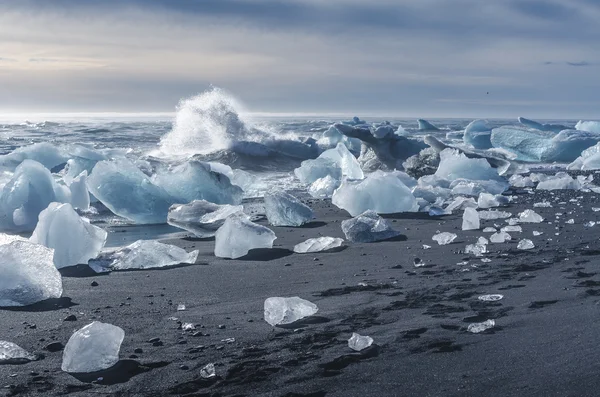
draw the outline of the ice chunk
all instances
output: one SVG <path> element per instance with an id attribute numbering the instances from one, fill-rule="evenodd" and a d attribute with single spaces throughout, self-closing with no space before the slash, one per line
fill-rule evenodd
<path id="1" fill-rule="evenodd" d="M 342 229 L 348 241 L 366 243 L 385 240 L 399 236 L 400 233 L 392 229 L 389 222 L 377 215 L 375 211 L 369 210 L 351 219 L 342 221 Z"/>
<path id="2" fill-rule="evenodd" d="M 337 248 L 343 245 L 344 240 L 340 238 L 326 237 L 320 237 L 318 238 L 312 238 L 305 241 L 296 245 L 293 250 L 297 253 L 309 253 L 325 251 Z"/>
<path id="3" fill-rule="evenodd" d="M 311 302 L 297 297 L 272 297 L 265 300 L 264 305 L 264 318 L 266 322 L 273 326 L 291 324 L 306 317 L 314 315 L 318 312 L 318 306 Z"/>
<path id="4" fill-rule="evenodd" d="M 200 376 L 204 379 L 210 379 L 215 377 L 216 375 L 215 365 L 212 363 L 210 363 L 201 368 L 200 372 Z"/>
<path id="5" fill-rule="evenodd" d="M 477 196 L 484 192 L 496 195 L 504 192 L 509 187 L 508 183 L 504 182 L 489 180 L 491 181 L 470 181 L 462 179 L 456 179 L 450 185 L 452 194 L 457 195 Z"/>
<path id="6" fill-rule="evenodd" d="M 487 125 L 487 121 L 483 120 L 475 120 L 466 127 L 464 132 L 463 139 L 464 143 L 472 146 L 476 149 L 489 149 L 492 147 L 491 140 L 491 128 Z"/>
<path id="7" fill-rule="evenodd" d="M 507 205 L 509 201 L 508 197 L 500 195 L 494 195 L 487 193 L 481 192 L 478 198 L 478 207 L 484 209 L 502 206 Z"/>
<path id="8" fill-rule="evenodd" d="M 537 231 L 533 231 L 533 236 L 539 236 L 543 234 L 543 232 Z"/>
<path id="9" fill-rule="evenodd" d="M 512 186 L 517 187 L 533 187 L 534 183 L 530 177 L 526 177 L 519 175 L 515 174 L 510 177 L 509 182 Z"/>
<path id="10" fill-rule="evenodd" d="M 493 220 L 509 218 L 513 215 L 510 212 L 493 210 L 490 210 L 486 211 L 479 211 L 478 213 L 481 220 Z"/>
<path id="11" fill-rule="evenodd" d="M 122 248 L 110 255 L 111 262 L 109 266 L 112 270 L 151 269 L 172 266 L 184 263 L 191 264 L 195 263 L 199 253 L 198 249 L 189 253 L 183 249 L 173 245 L 168 244 L 164 244 L 154 240 L 139 240 L 127 246 Z"/>
<path id="12" fill-rule="evenodd" d="M 265 194 L 264 198 L 266 215 L 270 224 L 274 226 L 293 226 L 297 227 L 309 222 L 313 219 L 314 215 L 312 210 L 306 205 L 292 195 L 283 191 L 273 190 Z"/>
<path id="13" fill-rule="evenodd" d="M 167 220 L 169 224 L 191 232 L 197 237 L 202 238 L 208 238 L 214 236 L 218 228 L 222 226 L 225 221 L 229 216 L 236 215 L 243 216 L 243 206 L 223 205 L 214 204 L 205 200 L 195 200 L 188 204 L 178 205 L 174 205 L 169 208 Z"/>
<path id="14" fill-rule="evenodd" d="M 553 124 L 543 124 L 533 120 L 527 119 L 522 117 L 518 117 L 518 121 L 525 126 L 530 128 L 539 130 L 544 131 L 549 131 L 558 133 L 569 128 L 563 125 Z"/>
<path id="15" fill-rule="evenodd" d="M 539 182 L 536 188 L 538 190 L 580 190 L 581 186 L 580 182 L 569 175 L 563 172 L 559 172 L 554 176 L 549 177 L 545 180 Z"/>
<path id="16" fill-rule="evenodd" d="M 523 239 L 519 241 L 517 248 L 521 250 L 527 250 L 535 248 L 535 247 L 532 241 L 528 239 Z"/>
<path id="17" fill-rule="evenodd" d="M 576 124 L 575 129 L 581 131 L 586 131 L 595 133 L 600 134 L 600 121 L 580 121 Z"/>
<path id="18" fill-rule="evenodd" d="M 329 198 L 333 195 L 334 191 L 338 188 L 341 182 L 330 175 L 318 179 L 311 184 L 308 189 L 308 193 L 313 197 L 318 198 Z"/>
<path id="19" fill-rule="evenodd" d="M 534 203 L 534 208 L 552 208 L 552 204 L 551 203 L 546 201 L 544 201 L 540 202 Z"/>
<path id="20" fill-rule="evenodd" d="M 87 181 L 88 175 L 87 170 L 85 170 L 70 182 L 71 183 L 69 187 L 71 195 L 71 205 L 75 208 L 85 211 L 89 209 L 90 205 L 90 198 L 87 185 Z"/>
<path id="21" fill-rule="evenodd" d="M 584 223 L 584 227 L 591 228 L 589 227 L 594 227 L 596 224 L 596 222 L 594 221 L 589 221 Z"/>
<path id="22" fill-rule="evenodd" d="M 20 236 L 18 235 L 11 235 L 3 233 L 0 233 L 0 245 L 4 245 L 12 243 L 14 241 L 28 241 L 28 239 Z"/>
<path id="23" fill-rule="evenodd" d="M 487 227 L 483 229 L 483 232 L 486 233 L 495 233 L 497 231 L 496 228 L 492 227 Z"/>
<path id="24" fill-rule="evenodd" d="M 482 236 L 478 238 L 477 244 L 484 245 L 485 245 L 489 244 L 489 240 L 486 238 Z"/>
<path id="25" fill-rule="evenodd" d="M 540 223 L 545 219 L 538 214 L 534 211 L 529 209 L 526 209 L 526 210 L 520 213 L 519 214 L 519 222 L 524 223 Z"/>
<path id="26" fill-rule="evenodd" d="M 131 220 L 140 224 L 165 223 L 167 219 L 167 214 L 170 206 L 174 203 L 174 199 L 162 188 L 152 183 L 149 178 L 132 163 L 125 159 L 118 159 L 111 161 L 101 161 L 97 163 L 88 179 L 88 187 L 91 193 L 115 214 Z"/>
<path id="27" fill-rule="evenodd" d="M 480 220 L 478 212 L 473 208 L 466 208 L 463 213 L 462 230 L 475 230 L 480 229 Z"/>
<path id="28" fill-rule="evenodd" d="M 503 295 L 499 294 L 490 294 L 486 295 L 482 295 L 478 297 L 478 300 L 486 302 L 495 302 L 503 299 L 504 297 Z"/>
<path id="29" fill-rule="evenodd" d="M 463 210 L 469 207 L 473 208 L 477 208 L 478 205 L 474 199 L 470 197 L 465 197 L 459 196 L 454 199 L 445 209 L 447 211 L 451 212 L 458 209 L 459 210 Z"/>
<path id="30" fill-rule="evenodd" d="M 10 342 L 0 340 L 0 365 L 5 364 L 21 364 L 36 360 L 37 357 L 15 344 Z"/>
<path id="31" fill-rule="evenodd" d="M 70 338 L 64 350 L 63 355 L 62 370 L 69 373 L 87 373 L 105 370 L 115 365 L 119 360 L 119 354 L 121 345 L 125 336 L 125 332 L 119 327 L 110 324 L 94 321 L 74 333 Z"/>
<path id="32" fill-rule="evenodd" d="M 465 253 L 470 254 L 472 254 L 476 256 L 481 256 L 486 253 L 487 253 L 487 246 L 484 244 L 469 244 L 471 245 L 467 245 L 465 249 Z"/>
<path id="33" fill-rule="evenodd" d="M 361 351 L 368 348 L 373 344 L 374 340 L 369 336 L 363 336 L 357 333 L 353 333 L 351 337 L 348 341 L 348 345 L 352 350 L 357 351 Z"/>
<path id="34" fill-rule="evenodd" d="M 501 231 L 493 234 L 490 237 L 490 241 L 493 243 L 503 243 L 511 240 L 511 236 L 507 233 L 505 231 Z"/>
<path id="35" fill-rule="evenodd" d="M 340 167 L 342 172 L 342 176 L 352 179 L 360 179 L 364 178 L 364 174 L 357 160 L 343 143 L 338 143 L 335 149 L 330 149 L 322 153 L 318 158 L 330 159 Z"/>
<path id="36" fill-rule="evenodd" d="M 457 235 L 453 233 L 446 232 L 442 232 L 437 234 L 432 237 L 432 240 L 436 241 L 439 245 L 446 245 L 452 243 L 457 237 Z"/>
<path id="37" fill-rule="evenodd" d="M 435 176 L 453 181 L 457 179 L 477 180 L 486 181 L 499 181 L 504 182 L 503 178 L 499 176 L 497 170 L 491 167 L 487 160 L 483 158 L 469 158 L 464 154 L 455 149 L 448 148 L 440 152 L 440 163 L 436 172 Z"/>
<path id="38" fill-rule="evenodd" d="M 10 170 L 14 170 L 22 163 L 26 160 L 31 160 L 41 164 L 46 168 L 50 170 L 55 167 L 60 165 L 66 163 L 69 158 L 65 150 L 46 142 L 42 142 L 19 148 L 8 154 L 0 156 L 0 168 Z"/>
<path id="39" fill-rule="evenodd" d="M 303 161 L 300 167 L 295 169 L 294 173 L 296 176 L 302 183 L 311 184 L 320 179 L 329 176 L 335 180 L 341 180 L 342 176 L 342 171 L 339 165 L 335 161 L 330 158 L 317 158 Z"/>
<path id="40" fill-rule="evenodd" d="M 264 248 L 272 248 L 273 242 L 276 238 L 275 234 L 268 228 L 251 222 L 244 217 L 236 216 L 230 216 L 218 230 L 215 235 L 215 248 L 214 252 L 216 257 L 236 259 L 246 255 L 251 249 Z"/>
<path id="41" fill-rule="evenodd" d="M 475 334 L 483 332 L 494 327 L 495 326 L 495 322 L 493 319 L 489 319 L 484 322 L 478 323 L 473 323 L 471 324 L 467 327 L 467 331 Z"/>
<path id="42" fill-rule="evenodd" d="M 53 298 L 60 298 L 63 292 L 61 276 L 53 262 L 53 250 L 43 246 L 24 241 L 14 241 L 8 244 L 0 245 L 0 307 L 13 306 L 27 306 L 45 300 Z"/>
<path id="43" fill-rule="evenodd" d="M 58 269 L 79 264 L 87 264 L 90 259 L 96 258 L 104 246 L 107 238 L 107 232 L 99 227 L 92 225 L 77 214 L 70 204 L 52 203 L 40 213 L 38 223 L 30 239 L 34 243 L 43 245 L 54 250 L 54 264 Z"/>
<path id="44" fill-rule="evenodd" d="M 502 232 L 522 232 L 522 230 L 521 226 L 515 225 L 510 225 L 502 228 L 501 229 Z"/>
<path id="45" fill-rule="evenodd" d="M 376 171 L 362 180 L 344 180 L 341 185 L 334 193 L 332 197 L 332 203 L 338 207 L 348 211 L 352 216 L 356 216 L 368 210 L 372 210 L 378 213 L 416 212 L 419 208 L 416 199 L 408 187 L 402 183 L 398 177 L 391 173 L 387 173 L 380 171 Z"/>
<path id="46" fill-rule="evenodd" d="M 439 131 L 439 128 L 438 128 L 426 120 L 422 119 L 419 119 L 417 120 L 418 124 L 418 130 L 421 131 Z"/>

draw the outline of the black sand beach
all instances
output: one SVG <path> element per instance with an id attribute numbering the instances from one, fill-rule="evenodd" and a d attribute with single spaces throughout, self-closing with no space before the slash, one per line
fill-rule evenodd
<path id="1" fill-rule="evenodd" d="M 533 194 L 521 192 L 507 209 L 515 215 L 525 209 L 533 209 L 547 220 L 540 224 L 522 224 L 523 233 L 512 233 L 512 242 L 488 245 L 490 263 L 461 252 L 486 232 L 461 230 L 461 214 L 432 218 L 423 213 L 388 216 L 405 237 L 373 244 L 352 244 L 337 253 L 293 254 L 292 246 L 308 238 L 321 236 L 344 237 L 339 224 L 350 216 L 327 201 L 309 200 L 317 219 L 304 228 L 272 228 L 278 237 L 273 250 L 259 250 L 240 260 L 225 260 L 213 257 L 214 241 L 187 239 L 167 240 L 189 250 L 200 249 L 198 264 L 162 270 L 118 272 L 97 276 L 82 268 L 63 270 L 64 292 L 63 299 L 17 310 L 0 310 L 0 336 L 44 357 L 24 365 L 0 365 L 0 396 L 67 395 L 165 396 L 169 395 L 218 396 L 597 396 L 600 392 L 600 362 L 597 350 L 600 292 L 599 249 L 600 225 L 586 229 L 586 221 L 600 221 L 600 213 L 590 209 L 600 205 L 596 194 L 573 191 L 537 192 Z M 96 319 L 125 329 L 120 363 L 109 371 L 78 378 L 60 371 L 62 353 L 56 343 L 65 344 L 73 331 Z M 318 315 L 290 328 L 273 328 L 263 320 L 263 301 L 271 296 L 298 296 L 318 304 Z M 353 331 L 375 338 L 374 346 L 356 354 L 346 344 Z M 456 242 L 442 247 L 430 239 L 438 230 L 459 234 Z M 481 334 L 468 333 L 467 325 L 494 318 L 496 327 Z M 217 377 L 209 380 L 200 377 L 200 368 L 215 362 Z M 529 251 L 516 250 L 519 239 L 530 238 L 537 247 Z M 499 302 L 483 302 L 476 299 L 482 294 L 504 294 Z M 533 208 L 533 203 L 549 199 L 553 208 Z M 482 221 L 482 227 L 505 224 L 504 220 Z M 196 330 L 181 331 L 181 323 L 195 323 Z M 185 303 L 186 311 L 176 311 L 179 303 Z M 415 268 L 415 258 L 426 264 Z M 545 234 L 534 238 L 532 230 Z M 73 314 L 77 321 L 64 321 Z M 573 217 L 574 224 L 564 223 Z"/>

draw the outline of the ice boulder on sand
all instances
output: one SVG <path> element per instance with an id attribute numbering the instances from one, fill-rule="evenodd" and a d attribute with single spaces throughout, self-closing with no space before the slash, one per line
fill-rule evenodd
<path id="1" fill-rule="evenodd" d="M 338 207 L 347 211 L 352 216 L 356 216 L 368 210 L 372 210 L 378 213 L 382 213 L 417 212 L 419 207 L 416 199 L 409 188 L 398 177 L 392 173 L 387 173 L 380 171 L 376 171 L 362 180 L 344 180 L 341 185 L 334 193 L 332 197 L 332 203 Z"/>
<path id="2" fill-rule="evenodd" d="M 369 336 L 363 336 L 357 333 L 353 333 L 351 337 L 348 341 L 348 345 L 352 350 L 357 351 L 361 351 L 368 348 L 373 344 L 374 340 Z"/>
<path id="3" fill-rule="evenodd" d="M 303 161 L 300 166 L 293 171 L 295 175 L 302 183 L 311 184 L 316 181 L 325 177 L 329 176 L 334 179 L 339 181 L 342 176 L 342 170 L 336 162 L 330 158 L 318 158 L 316 159 L 311 159 Z"/>
<path id="4" fill-rule="evenodd" d="M 188 204 L 178 205 L 173 205 L 169 210 L 167 220 L 169 224 L 188 231 L 200 238 L 208 238 L 214 236 L 218 228 L 222 226 L 226 219 L 230 216 L 235 215 L 239 215 L 243 216 L 243 206 L 223 205 L 216 204 L 203 200 L 194 200 Z"/>
<path id="5" fill-rule="evenodd" d="M 264 318 L 266 322 L 273 326 L 291 324 L 306 317 L 311 316 L 317 313 L 318 309 L 317 305 L 307 300 L 302 299 L 298 297 L 272 297 L 265 300 L 264 305 Z"/>
<path id="6" fill-rule="evenodd" d="M 341 247 L 344 241 L 344 240 L 340 238 L 326 237 L 321 237 L 317 238 L 312 238 L 305 241 L 296 245 L 293 250 L 297 253 L 309 253 L 320 252 L 330 250 Z"/>
<path id="7" fill-rule="evenodd" d="M 14 241 L 8 244 L 0 245 L 0 307 L 13 306 L 27 306 L 45 300 L 53 298 L 60 298 L 63 292 L 61 276 L 53 262 L 53 250 L 43 246 L 24 241 Z"/>
<path id="8" fill-rule="evenodd" d="M 13 343 L 5 341 L 0 341 L 0 365 L 5 364 L 21 364 L 36 360 L 36 356 L 28 352 L 19 346 Z"/>
<path id="9" fill-rule="evenodd" d="M 432 240 L 436 241 L 439 245 L 446 245 L 452 243 L 457 237 L 457 235 L 453 233 L 446 232 L 442 232 L 437 234 L 432 237 Z"/>
<path id="10" fill-rule="evenodd" d="M 487 193 L 482 192 L 479 196 L 477 201 L 478 207 L 482 209 L 486 209 L 506 205 L 509 203 L 509 198 L 505 196 L 499 195 L 494 195 Z"/>
<path id="11" fill-rule="evenodd" d="M 199 253 L 198 249 L 189 253 L 183 249 L 174 245 L 166 244 L 153 240 L 139 240 L 131 244 L 116 251 L 110 255 L 111 262 L 108 268 L 116 270 L 151 269 L 177 265 L 182 263 L 191 264 L 195 263 Z"/>
<path id="12" fill-rule="evenodd" d="M 529 209 L 526 209 L 526 210 L 520 213 L 519 214 L 519 222 L 524 223 L 540 223 L 545 219 L 538 214 L 534 211 Z"/>
<path id="13" fill-rule="evenodd" d="M 343 176 L 352 179 L 360 179 L 364 178 L 364 174 L 357 160 L 344 144 L 338 143 L 334 149 L 327 150 L 320 155 L 319 158 L 326 159 L 330 159 L 337 164 L 340 168 Z"/>
<path id="14" fill-rule="evenodd" d="M 276 238 L 275 233 L 266 227 L 256 224 L 241 216 L 230 216 L 217 231 L 215 235 L 215 247 L 214 252 L 216 257 L 235 259 L 242 257 L 247 254 L 251 249 L 266 248 L 272 248 L 273 242 Z"/>
<path id="15" fill-rule="evenodd" d="M 472 208 L 466 208 L 463 213 L 462 230 L 476 230 L 480 229 L 480 218 L 478 213 L 476 209 Z"/>
<path id="16" fill-rule="evenodd" d="M 124 339 L 125 333 L 121 328 L 110 324 L 94 321 L 74 333 L 70 338 L 63 352 L 62 370 L 69 373 L 88 373 L 100 371 L 108 369 L 115 365 L 119 360 L 119 354 L 122 343 Z"/>
<path id="17" fill-rule="evenodd" d="M 290 194 L 279 190 L 273 190 L 266 193 L 264 197 L 266 215 L 270 224 L 274 226 L 292 226 L 297 227 L 309 222 L 313 219 L 314 215 L 312 209 Z"/>
<path id="18" fill-rule="evenodd" d="M 78 215 L 70 204 L 52 203 L 39 214 L 39 221 L 29 241 L 54 249 L 54 264 L 58 269 L 79 264 L 87 264 L 90 259 L 96 258 L 104 246 L 107 238 L 107 232 L 99 227 L 92 225 L 86 220 Z"/>
<path id="19" fill-rule="evenodd" d="M 342 221 L 341 227 L 347 239 L 352 242 L 357 242 L 366 243 L 380 241 L 390 239 L 401 235 L 400 233 L 392 229 L 390 223 L 379 216 L 375 211 L 370 210 L 361 214 L 354 218 Z"/>

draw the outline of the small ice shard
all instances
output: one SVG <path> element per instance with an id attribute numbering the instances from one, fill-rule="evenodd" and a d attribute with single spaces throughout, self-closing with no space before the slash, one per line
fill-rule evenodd
<path id="1" fill-rule="evenodd" d="M 543 234 L 543 232 L 537 231 L 534 230 L 533 232 L 533 236 L 539 236 Z"/>
<path id="2" fill-rule="evenodd" d="M 477 204 L 474 199 L 470 197 L 468 198 L 460 196 L 456 198 L 445 208 L 446 211 L 451 212 L 457 209 L 462 209 L 463 210 L 468 207 L 477 208 Z"/>
<path id="3" fill-rule="evenodd" d="M 506 222 L 511 226 L 515 226 L 519 224 L 519 219 L 517 218 L 511 218 L 506 220 Z"/>
<path id="4" fill-rule="evenodd" d="M 109 265 L 110 269 L 115 270 L 150 269 L 177 265 L 183 263 L 194 264 L 199 253 L 198 249 L 189 253 L 180 247 L 168 244 L 164 244 L 154 240 L 138 240 L 128 246 L 121 248 L 109 256 L 112 261 Z"/>
<path id="5" fill-rule="evenodd" d="M 592 207 L 592 211 L 597 212 L 599 212 L 600 210 L 600 208 L 598 207 Z"/>
<path id="6" fill-rule="evenodd" d="M 500 195 L 494 195 L 487 193 L 482 192 L 479 196 L 477 203 L 479 208 L 483 209 L 487 209 L 500 206 L 507 205 L 509 201 L 508 197 Z"/>
<path id="7" fill-rule="evenodd" d="M 508 182 L 512 185 L 511 186 L 523 188 L 526 187 L 533 187 L 535 183 L 534 182 L 530 177 L 524 177 L 520 175 L 514 174 L 516 175 L 511 176 Z"/>
<path id="8" fill-rule="evenodd" d="M 313 210 L 292 195 L 283 191 L 271 191 L 265 194 L 264 198 L 266 215 L 270 224 L 274 226 L 288 226 L 297 227 L 309 222 L 314 218 Z"/>
<path id="9" fill-rule="evenodd" d="M 532 241 L 528 239 L 523 239 L 519 241 L 517 248 L 521 250 L 527 250 L 535 248 L 535 247 Z"/>
<path id="10" fill-rule="evenodd" d="M 200 238 L 206 238 L 213 237 L 218 229 L 225 221 L 229 216 L 236 215 L 243 216 L 243 206 L 225 205 L 220 205 L 209 202 L 205 200 L 195 200 L 189 203 L 181 205 L 177 204 L 170 207 L 167 218 L 169 224 L 188 231 Z"/>
<path id="11" fill-rule="evenodd" d="M 210 363 L 206 365 L 200 370 L 200 376 L 204 379 L 208 379 L 213 378 L 216 376 L 215 365 L 212 363 Z"/>
<path id="12" fill-rule="evenodd" d="M 466 208 L 463 213 L 463 217 L 462 228 L 463 231 L 470 230 L 476 230 L 480 228 L 480 220 L 478 212 L 473 208 Z"/>
<path id="13" fill-rule="evenodd" d="M 552 204 L 551 203 L 546 201 L 541 201 L 543 202 L 538 202 L 533 205 L 536 208 L 552 208 Z"/>
<path id="14" fill-rule="evenodd" d="M 480 211 L 478 212 L 480 219 L 485 220 L 493 220 L 509 218 L 513 215 L 510 212 L 493 210 L 489 210 L 487 211 Z"/>
<path id="15" fill-rule="evenodd" d="M 373 344 L 374 340 L 369 336 L 363 336 L 357 333 L 353 333 L 351 337 L 348 341 L 348 345 L 352 350 L 357 351 L 361 351 L 368 348 Z"/>
<path id="16" fill-rule="evenodd" d="M 494 327 L 495 326 L 495 322 L 493 319 L 489 319 L 484 322 L 478 323 L 473 323 L 468 326 L 467 331 L 475 334 L 483 332 Z"/>
<path id="17" fill-rule="evenodd" d="M 490 241 L 493 243 L 503 243 L 511 240 L 511 236 L 507 233 L 504 231 L 500 231 L 502 232 L 495 233 L 490 236 Z"/>
<path id="18" fill-rule="evenodd" d="M 522 230 L 521 226 L 515 225 L 510 225 L 502 228 L 501 227 L 501 232 L 515 232 L 519 233 L 523 231 Z"/>
<path id="19" fill-rule="evenodd" d="M 318 238 L 312 238 L 298 244 L 294 247 L 293 251 L 297 253 L 310 253 L 326 251 L 332 249 L 342 247 L 344 240 L 340 238 L 326 237 L 320 237 Z"/>
<path id="20" fill-rule="evenodd" d="M 431 249 L 431 246 L 429 245 L 423 244 L 423 249 Z"/>
<path id="21" fill-rule="evenodd" d="M 592 227 L 596 225 L 596 222 L 594 221 L 589 221 L 585 223 L 584 222 L 584 227 Z"/>
<path id="22" fill-rule="evenodd" d="M 97 257 L 104 246 L 107 238 L 107 232 L 99 227 L 92 225 L 83 218 L 79 216 L 70 204 L 63 204 L 53 202 L 39 214 L 39 221 L 29 241 L 54 249 L 54 264 L 58 269 L 79 264 L 87 264 L 89 260 Z"/>
<path id="23" fill-rule="evenodd" d="M 14 241 L 8 244 L 0 245 L 0 307 L 19 306 L 27 306 L 48 299 L 61 297 L 63 290 L 61 276 L 53 262 L 54 251 L 44 246 L 26 241 Z"/>
<path id="24" fill-rule="evenodd" d="M 5 364 L 23 364 L 37 359 L 36 357 L 19 346 L 13 343 L 5 341 L 0 341 L 0 365 Z"/>
<path id="25" fill-rule="evenodd" d="M 478 244 L 485 245 L 489 244 L 489 240 L 487 238 L 483 237 L 479 237 L 477 243 Z"/>
<path id="26" fill-rule="evenodd" d="M 520 213 L 519 214 L 519 222 L 524 223 L 540 223 L 545 219 L 538 214 L 534 211 L 529 209 L 526 209 L 526 210 Z"/>
<path id="27" fill-rule="evenodd" d="M 264 226 L 256 224 L 241 216 L 230 216 L 217 231 L 215 235 L 215 246 L 214 253 L 216 257 L 235 259 L 245 256 L 251 249 L 264 248 L 272 248 L 273 242 L 276 238 L 275 233 L 268 228 Z"/>
<path id="28" fill-rule="evenodd" d="M 486 302 L 493 302 L 501 300 L 504 296 L 500 294 L 489 294 L 487 295 L 482 295 L 478 297 L 478 300 Z"/>
<path id="29" fill-rule="evenodd" d="M 272 297 L 265 300 L 264 305 L 264 318 L 266 322 L 273 326 L 290 324 L 309 316 L 311 316 L 318 312 L 318 306 L 309 301 L 296 297 Z"/>
<path id="30" fill-rule="evenodd" d="M 496 228 L 492 227 L 487 227 L 483 229 L 483 232 L 488 233 L 494 233 L 498 230 Z"/>
<path id="31" fill-rule="evenodd" d="M 71 205 L 75 208 L 85 211 L 89 209 L 90 203 L 90 197 L 87 185 L 88 172 L 85 170 L 70 182 L 69 188 L 71 193 Z"/>
<path id="32" fill-rule="evenodd" d="M 185 311 L 186 309 L 186 305 L 184 304 L 178 304 L 177 309 L 177 311 Z"/>
<path id="33" fill-rule="evenodd" d="M 457 237 L 457 235 L 453 233 L 446 232 L 442 232 L 437 234 L 432 237 L 432 240 L 436 241 L 439 245 L 446 245 L 452 243 Z"/>
<path id="34" fill-rule="evenodd" d="M 196 328 L 196 326 L 192 323 L 182 323 L 181 328 L 184 331 L 188 331 L 195 330 Z"/>
<path id="35" fill-rule="evenodd" d="M 568 220 L 564 223 L 569 224 L 574 224 L 575 222 L 573 218 L 572 218 Z"/>
<path id="36" fill-rule="evenodd" d="M 69 373 L 87 373 L 105 370 L 115 365 L 119 360 L 120 347 L 125 335 L 123 329 L 113 325 L 94 321 L 74 333 L 70 338 L 64 350 L 63 355 L 62 370 Z"/>
<path id="37" fill-rule="evenodd" d="M 490 263 L 491 261 L 491 259 L 487 258 L 483 258 L 479 260 L 481 260 L 481 262 L 486 263 Z"/>
<path id="38" fill-rule="evenodd" d="M 470 254 L 472 254 L 476 256 L 481 256 L 485 253 L 487 253 L 487 246 L 483 244 L 469 244 L 471 245 L 467 245 L 465 249 L 465 253 Z"/>
<path id="39" fill-rule="evenodd" d="M 352 242 L 359 242 L 366 243 L 385 240 L 399 236 L 400 233 L 392 229 L 392 228 L 388 221 L 382 218 L 374 211 L 367 211 L 356 217 L 348 220 L 343 220 L 341 226 L 346 238 L 346 239 Z"/>
<path id="40" fill-rule="evenodd" d="M 439 131 L 439 128 L 438 128 L 426 120 L 422 119 L 419 119 L 417 120 L 418 124 L 418 130 L 421 131 Z"/>

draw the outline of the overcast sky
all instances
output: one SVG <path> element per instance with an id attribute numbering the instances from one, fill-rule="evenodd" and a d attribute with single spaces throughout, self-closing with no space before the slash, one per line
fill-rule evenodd
<path id="1" fill-rule="evenodd" d="M 202 91 L 213 85 L 229 90 L 253 112 L 276 112 L 377 114 L 418 117 L 497 117 L 600 118 L 600 5 L 598 0 L 186 0 L 0 0 L 0 112 L 57 112 L 100 111 L 135 112 L 172 111 L 180 99 Z"/>

